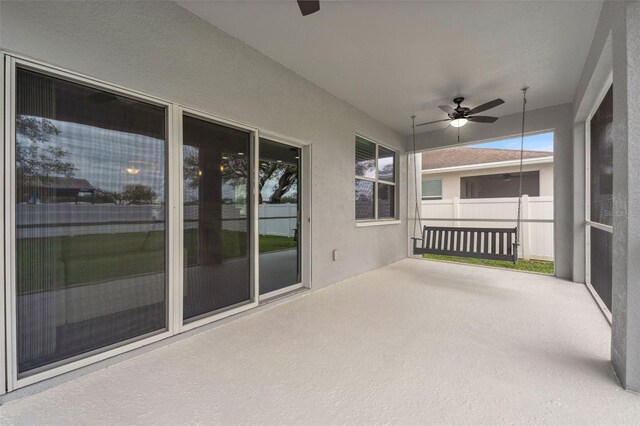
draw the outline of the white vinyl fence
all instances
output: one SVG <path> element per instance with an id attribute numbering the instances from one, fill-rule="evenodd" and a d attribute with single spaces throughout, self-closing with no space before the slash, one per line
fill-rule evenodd
<path id="1" fill-rule="evenodd" d="M 422 224 L 432 226 L 477 227 L 515 227 L 517 214 L 517 198 L 460 199 L 456 197 L 452 199 L 422 201 Z M 525 195 L 522 199 L 520 239 L 521 244 L 519 253 L 519 257 L 527 259 L 553 260 L 554 253 L 553 226 L 553 196 L 530 197 Z"/>
<path id="2" fill-rule="evenodd" d="M 297 204 L 290 204 L 263 204 L 259 205 L 259 235 L 269 235 L 291 237 L 295 236 L 297 225 Z"/>

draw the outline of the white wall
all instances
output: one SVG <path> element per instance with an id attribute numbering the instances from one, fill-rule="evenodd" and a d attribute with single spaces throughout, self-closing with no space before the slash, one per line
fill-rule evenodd
<path id="1" fill-rule="evenodd" d="M 459 171 L 454 171 L 441 173 L 423 172 L 423 180 L 430 179 L 442 179 L 442 199 L 449 199 L 455 197 L 460 197 L 460 178 L 464 177 L 511 173 L 519 173 L 519 166 L 509 166 L 505 167 L 485 168 L 480 169 Z M 540 171 L 540 196 L 553 196 L 553 163 L 542 164 L 524 165 L 522 171 Z"/>
<path id="2" fill-rule="evenodd" d="M 319 288 L 405 257 L 407 240 L 406 224 L 360 228 L 356 228 L 354 216 L 354 136 L 357 132 L 400 150 L 401 165 L 399 217 L 406 218 L 406 168 L 404 152 L 404 137 L 362 112 L 175 4 L 166 2 L 3 2 L 0 20 L 0 48 L 191 107 L 304 141 L 312 144 L 312 278 L 314 288 Z M 340 250 L 339 261 L 333 262 L 331 256 L 332 249 Z"/>

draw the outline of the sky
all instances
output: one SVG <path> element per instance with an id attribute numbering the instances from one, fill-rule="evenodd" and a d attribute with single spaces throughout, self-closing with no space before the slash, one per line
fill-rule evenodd
<path id="1" fill-rule="evenodd" d="M 524 145 L 524 150 L 541 151 L 546 151 L 553 152 L 553 132 L 549 132 L 547 133 L 543 133 L 527 136 L 525 136 Z M 480 148 L 494 148 L 505 149 L 520 150 L 521 140 L 519 136 L 515 138 L 507 139 L 492 142 L 469 145 L 469 147 Z"/>

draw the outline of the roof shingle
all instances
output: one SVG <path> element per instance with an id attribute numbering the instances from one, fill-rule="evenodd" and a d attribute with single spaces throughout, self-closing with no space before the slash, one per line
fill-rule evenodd
<path id="1" fill-rule="evenodd" d="M 490 148 L 453 147 L 424 152 L 422 152 L 422 169 L 427 170 L 469 165 L 491 163 L 518 160 L 520 159 L 520 150 Z M 553 152 L 539 151 L 531 151 L 525 150 L 523 154 L 524 159 L 539 158 L 553 156 Z"/>

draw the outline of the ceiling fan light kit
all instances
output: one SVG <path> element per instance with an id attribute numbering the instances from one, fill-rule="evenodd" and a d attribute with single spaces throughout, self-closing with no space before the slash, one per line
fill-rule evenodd
<path id="1" fill-rule="evenodd" d="M 450 123 L 451 126 L 458 128 L 463 126 L 467 124 L 469 120 L 466 118 L 459 118 L 452 120 Z"/>
<path id="2" fill-rule="evenodd" d="M 482 116 L 475 115 L 475 114 L 497 107 L 505 102 L 501 99 L 495 99 L 472 109 L 460 105 L 464 101 L 464 97 L 457 97 L 452 100 L 456 104 L 455 108 L 445 105 L 439 106 L 439 108 L 447 114 L 449 118 L 419 124 L 416 126 L 420 126 L 442 122 L 448 122 L 452 127 L 459 128 L 465 125 L 469 122 L 482 123 L 492 123 L 498 120 L 498 117 Z"/>

